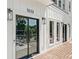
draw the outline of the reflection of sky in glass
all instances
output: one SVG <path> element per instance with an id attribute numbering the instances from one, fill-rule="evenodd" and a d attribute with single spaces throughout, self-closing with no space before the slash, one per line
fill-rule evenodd
<path id="1" fill-rule="evenodd" d="M 36 20 L 30 19 L 29 20 L 29 25 L 32 26 L 36 25 Z"/>

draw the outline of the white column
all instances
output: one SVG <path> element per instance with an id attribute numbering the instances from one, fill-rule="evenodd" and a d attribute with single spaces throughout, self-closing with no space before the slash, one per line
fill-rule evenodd
<path id="1" fill-rule="evenodd" d="M 62 30 L 62 25 L 60 21 L 60 42 L 62 42 L 63 38 L 62 32 L 63 28 Z"/>

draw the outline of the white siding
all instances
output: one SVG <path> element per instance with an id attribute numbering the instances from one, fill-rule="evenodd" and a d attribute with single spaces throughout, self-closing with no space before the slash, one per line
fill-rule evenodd
<path id="1" fill-rule="evenodd" d="M 61 39 L 58 43 L 56 40 L 57 38 L 56 35 L 57 35 L 56 31 L 57 33 L 56 28 L 57 26 L 56 25 L 58 21 L 59 23 L 63 22 L 67 24 L 71 24 L 70 25 L 72 24 L 71 20 L 72 18 L 70 17 L 72 17 L 70 12 L 68 12 L 68 0 L 66 0 L 65 5 L 66 3 L 65 7 L 66 6 L 65 8 L 68 13 L 67 13 L 52 5 L 51 7 L 47 7 L 47 6 L 41 3 L 34 0 L 8 0 L 8 4 L 7 2 L 8 6 L 7 7 L 12 9 L 13 11 L 13 21 L 9 21 L 7 22 L 8 24 L 7 29 L 8 27 L 8 59 L 15 59 L 15 45 L 13 41 L 13 40 L 17 40 L 16 39 L 15 33 L 16 35 L 15 31 L 16 33 L 16 28 L 15 24 L 16 20 L 16 14 L 17 14 L 29 17 L 38 18 L 39 20 L 39 40 L 40 48 L 39 46 L 40 50 L 40 54 L 41 53 L 50 48 L 54 46 L 55 45 L 60 44 L 62 42 L 62 33 L 60 33 L 60 39 Z M 55 43 L 51 45 L 50 44 L 49 39 L 50 41 L 49 30 L 49 23 L 50 19 L 52 21 L 54 21 L 54 41 Z M 33 9 L 34 10 L 34 14 L 30 13 L 27 12 L 27 8 Z M 46 19 L 46 24 L 43 24 L 42 17 L 45 17 Z M 62 32 L 62 28 L 61 31 L 59 32 Z M 61 23 L 60 26 L 61 28 Z"/>

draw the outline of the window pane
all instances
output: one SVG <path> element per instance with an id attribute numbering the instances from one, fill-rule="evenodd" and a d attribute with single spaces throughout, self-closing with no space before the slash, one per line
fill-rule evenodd
<path id="1" fill-rule="evenodd" d="M 57 4 L 57 0 L 51 0 L 56 4 Z"/>
<path id="2" fill-rule="evenodd" d="M 65 0 L 63 0 L 63 8 L 65 11 Z"/>
<path id="3" fill-rule="evenodd" d="M 61 0 L 59 0 L 59 7 L 61 7 Z"/>
<path id="4" fill-rule="evenodd" d="M 52 21 L 50 21 L 50 43 L 54 43 L 54 22 Z"/>
<path id="5" fill-rule="evenodd" d="M 69 2 L 69 11 L 71 11 L 71 2 Z"/>
<path id="6" fill-rule="evenodd" d="M 28 40 L 27 35 L 28 37 L 27 31 L 27 27 L 28 19 L 24 17 L 20 16 L 17 15 L 16 18 L 16 59 L 18 59 L 26 55 L 27 55 L 27 38 Z"/>
<path id="7" fill-rule="evenodd" d="M 60 23 L 57 22 L 57 41 L 61 40 L 60 39 Z"/>
<path id="8" fill-rule="evenodd" d="M 37 52 L 37 20 L 33 19 L 29 19 L 29 54 L 33 54 L 33 53 Z"/>
<path id="9" fill-rule="evenodd" d="M 52 38 L 52 21 L 50 21 L 50 38 Z"/>

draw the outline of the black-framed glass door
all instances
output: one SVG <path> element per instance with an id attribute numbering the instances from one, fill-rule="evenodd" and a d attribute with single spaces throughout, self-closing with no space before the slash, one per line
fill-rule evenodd
<path id="1" fill-rule="evenodd" d="M 16 59 L 27 59 L 35 54 L 39 52 L 39 23 L 38 19 L 28 17 L 17 15 L 16 16 Z"/>

